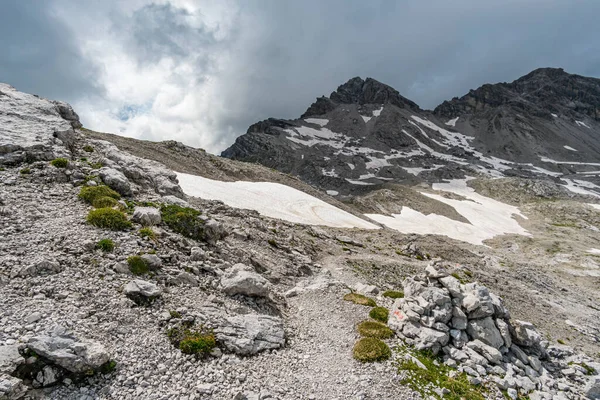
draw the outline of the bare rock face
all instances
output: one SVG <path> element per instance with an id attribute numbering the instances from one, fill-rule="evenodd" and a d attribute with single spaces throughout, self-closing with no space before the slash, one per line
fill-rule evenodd
<path id="1" fill-rule="evenodd" d="M 32 95 L 20 92 L 11 86 L 0 82 L 0 164 L 15 165 L 27 160 L 48 160 L 69 154 L 64 146 L 64 142 L 73 134 L 73 129 L 81 126 L 77 115 L 68 104 L 61 102 L 54 102 Z"/>
<path id="2" fill-rule="evenodd" d="M 228 350 L 240 355 L 251 355 L 265 350 L 281 348 L 285 343 L 285 334 L 282 321 L 280 318 L 265 315 L 250 314 L 246 315 L 239 315 L 227 318 L 221 326 L 215 330 L 218 339 Z"/>

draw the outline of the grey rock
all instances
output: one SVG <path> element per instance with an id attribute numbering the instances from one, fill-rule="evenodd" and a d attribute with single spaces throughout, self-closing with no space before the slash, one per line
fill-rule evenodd
<path id="1" fill-rule="evenodd" d="M 139 223 L 145 226 L 150 226 L 159 225 L 162 221 L 160 212 L 157 208 L 153 207 L 135 207 L 134 212 L 132 218 L 134 221 Z"/>
<path id="2" fill-rule="evenodd" d="M 495 364 L 499 364 L 502 359 L 502 354 L 495 348 L 484 343 L 480 340 L 474 340 L 467 343 L 467 347 L 476 351 L 483 356 L 490 362 Z"/>
<path id="3" fill-rule="evenodd" d="M 159 257 L 154 254 L 143 254 L 141 257 L 146 263 L 149 269 L 152 270 L 157 270 L 161 268 L 162 266 L 162 261 Z"/>
<path id="4" fill-rule="evenodd" d="M 131 195 L 132 191 L 131 184 L 127 178 L 122 172 L 110 167 L 102 167 L 98 172 L 98 174 L 104 183 L 111 188 L 122 195 L 127 196 Z"/>
<path id="5" fill-rule="evenodd" d="M 18 351 L 19 346 L 15 344 L 11 345 L 6 345 L 0 346 L 0 373 L 12 374 L 17 367 L 19 365 L 24 361 Z"/>
<path id="6" fill-rule="evenodd" d="M 177 205 L 183 207 L 190 207 L 190 204 L 186 201 L 180 198 L 173 195 L 167 195 L 162 197 L 162 200 L 164 203 Z"/>
<path id="7" fill-rule="evenodd" d="M 142 280 L 136 279 L 127 283 L 124 289 L 124 292 L 127 297 L 131 299 L 138 304 L 145 304 L 151 302 L 155 299 L 161 295 L 161 289 L 156 285 L 152 283 Z"/>
<path id="8" fill-rule="evenodd" d="M 281 348 L 285 343 L 285 334 L 282 319 L 272 316 L 253 314 L 228 317 L 215 331 L 217 338 L 228 350 L 240 355 L 251 355 L 265 350 Z"/>
<path id="9" fill-rule="evenodd" d="M 587 382 L 583 390 L 585 396 L 590 399 L 595 400 L 600 399 L 600 376 L 592 376 Z"/>
<path id="10" fill-rule="evenodd" d="M 205 240 L 209 243 L 214 244 L 218 241 L 226 237 L 227 235 L 227 230 L 223 224 L 214 220 L 210 219 L 204 223 L 204 230 Z"/>
<path id="11" fill-rule="evenodd" d="M 242 294 L 242 295 L 262 297 L 268 296 L 270 284 L 264 277 L 250 270 L 251 269 L 243 264 L 235 264 L 231 269 L 224 274 L 221 280 L 221 285 L 224 292 L 229 295 Z"/>
<path id="12" fill-rule="evenodd" d="M 487 344 L 497 349 L 504 345 L 504 341 L 493 320 L 491 317 L 480 319 L 468 321 L 467 332 L 471 338 L 478 339 Z"/>
<path id="13" fill-rule="evenodd" d="M 513 342 L 520 346 L 528 349 L 533 354 L 542 358 L 546 357 L 546 350 L 541 345 L 541 336 L 533 324 L 527 322 L 516 320 L 511 320 L 509 326 Z"/>
<path id="14" fill-rule="evenodd" d="M 62 269 L 59 263 L 53 260 L 42 260 L 35 263 L 25 267 L 20 270 L 17 275 L 24 277 L 29 276 L 47 275 L 59 273 Z"/>
<path id="15" fill-rule="evenodd" d="M 496 324 L 497 327 L 502 337 L 504 342 L 504 346 L 507 348 L 510 348 L 512 344 L 511 334 L 510 333 L 510 329 L 508 323 L 502 319 L 499 318 L 495 320 Z"/>
<path id="16" fill-rule="evenodd" d="M 198 280 L 194 275 L 184 271 L 181 271 L 176 277 L 171 280 L 171 283 L 178 285 L 183 285 L 198 286 Z"/>
<path id="17" fill-rule="evenodd" d="M 192 247 L 191 250 L 190 257 L 192 261 L 204 261 L 207 257 L 206 252 L 202 249 L 199 247 Z"/>
<path id="18" fill-rule="evenodd" d="M 15 377 L 11 376 L 7 374 L 0 373 L 0 400 L 16 400 L 21 398 L 25 395 L 27 391 L 26 387 L 21 380 Z"/>
<path id="19" fill-rule="evenodd" d="M 73 334 L 60 327 L 56 327 L 47 335 L 36 336 L 29 339 L 25 344 L 20 346 L 19 350 L 21 354 L 27 354 L 28 350 L 35 352 L 37 355 L 42 357 L 50 363 L 61 367 L 70 372 L 78 374 L 86 374 L 92 371 L 96 371 L 103 365 L 109 361 L 110 357 L 103 345 L 95 341 L 79 339 Z"/>

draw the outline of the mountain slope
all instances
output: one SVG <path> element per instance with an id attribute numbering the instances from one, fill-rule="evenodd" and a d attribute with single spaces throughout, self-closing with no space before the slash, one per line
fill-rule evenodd
<path id="1" fill-rule="evenodd" d="M 600 157 L 600 122 L 598 118 L 600 103 L 600 80 L 568 74 L 561 70 L 539 69 L 510 84 L 485 85 L 461 98 L 445 102 L 433 111 L 422 110 L 413 102 L 403 97 L 394 89 L 373 79 L 352 78 L 327 97 L 319 97 L 298 120 L 270 119 L 256 123 L 229 148 L 222 153 L 223 157 L 259 163 L 299 177 L 310 184 L 334 193 L 356 195 L 378 189 L 388 183 L 412 184 L 481 175 L 500 176 L 541 177 L 575 188 L 596 188 L 579 180 L 597 181 L 596 174 L 584 174 L 599 169 Z"/>

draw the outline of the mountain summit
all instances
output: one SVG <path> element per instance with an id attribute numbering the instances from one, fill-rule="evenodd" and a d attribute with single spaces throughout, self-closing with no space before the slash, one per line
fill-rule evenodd
<path id="1" fill-rule="evenodd" d="M 292 174 L 319 188 L 346 195 L 372 191 L 387 183 L 439 182 L 445 179 L 484 175 L 496 177 L 505 176 L 540 177 L 573 187 L 585 185 L 577 182 L 583 179 L 596 179 L 592 171 L 600 161 L 600 80 L 569 74 L 561 69 L 542 67 L 510 83 L 486 84 L 462 97 L 446 101 L 432 111 L 424 110 L 389 86 L 372 79 L 352 78 L 327 97 L 319 97 L 298 120 L 269 119 L 255 124 L 230 147 L 221 154 L 225 157 L 255 162 Z"/>

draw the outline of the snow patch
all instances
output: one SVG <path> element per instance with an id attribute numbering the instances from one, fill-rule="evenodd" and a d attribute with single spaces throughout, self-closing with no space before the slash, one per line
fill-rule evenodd
<path id="1" fill-rule="evenodd" d="M 567 184 L 562 186 L 566 187 L 570 191 L 578 194 L 589 195 L 600 198 L 600 194 L 597 192 L 589 190 L 587 189 L 595 189 L 600 190 L 600 186 L 598 186 L 590 182 L 580 180 L 562 178 L 560 179 Z"/>
<path id="2" fill-rule="evenodd" d="M 370 120 L 371 120 L 372 117 L 362 116 L 361 114 L 361 116 L 365 123 L 366 123 Z"/>
<path id="3" fill-rule="evenodd" d="M 579 121 L 575 121 L 578 126 L 582 126 L 587 128 L 590 129 L 592 129 L 584 123 L 585 122 Z"/>
<path id="4" fill-rule="evenodd" d="M 382 106 L 380 109 L 376 110 L 375 109 L 372 113 L 374 117 L 379 117 L 384 107 Z"/>
<path id="5" fill-rule="evenodd" d="M 221 201 L 230 207 L 254 210 L 265 216 L 284 220 L 294 223 L 310 225 L 320 225 L 343 228 L 380 229 L 377 226 L 305 193 L 285 185 L 269 182 L 248 182 L 244 181 L 228 182 L 213 180 L 198 176 L 181 173 L 177 173 L 177 178 L 182 189 L 187 195 L 205 199 Z"/>
<path id="6" fill-rule="evenodd" d="M 591 254 L 600 255 L 600 249 L 599 249 L 592 248 L 587 251 L 587 252 Z"/>
<path id="7" fill-rule="evenodd" d="M 322 175 L 330 177 L 339 177 L 339 175 L 335 172 L 335 168 L 333 166 L 329 171 L 324 168 L 322 170 Z"/>
<path id="8" fill-rule="evenodd" d="M 329 120 L 328 119 L 312 118 L 307 118 L 303 120 L 307 122 L 307 123 L 311 123 L 319 125 L 322 127 L 323 127 L 328 124 Z"/>
<path id="9" fill-rule="evenodd" d="M 552 163 L 557 164 L 580 165 L 600 166 L 600 163 L 590 163 L 584 162 L 564 161 L 558 161 L 545 157 L 540 156 L 541 161 L 544 162 Z"/>
<path id="10" fill-rule="evenodd" d="M 562 147 L 566 148 L 565 149 L 577 152 L 579 150 L 577 150 L 572 147 L 566 145 Z"/>
<path id="11" fill-rule="evenodd" d="M 362 185 L 366 186 L 370 185 L 374 185 L 374 183 L 365 182 L 358 180 L 353 180 L 346 178 L 346 181 L 352 184 L 357 185 Z"/>
<path id="12" fill-rule="evenodd" d="M 326 193 L 331 196 L 335 196 L 339 195 L 339 192 L 334 190 L 327 190 Z"/>
<path id="13" fill-rule="evenodd" d="M 449 199 L 437 194 L 421 193 L 429 197 L 452 206 L 471 223 L 466 223 L 454 220 L 447 217 L 434 214 L 425 215 L 408 207 L 403 207 L 401 213 L 388 216 L 377 214 L 365 214 L 370 218 L 402 233 L 431 234 L 440 234 L 459 240 L 478 245 L 483 245 L 483 241 L 499 235 L 508 234 L 530 235 L 513 216 L 517 216 L 527 219 L 518 208 L 478 194 L 471 188 L 467 186 L 466 180 L 453 180 L 446 183 L 434 184 L 432 189 L 454 193 L 467 198 L 467 200 L 461 200 Z"/>
<path id="14" fill-rule="evenodd" d="M 445 123 L 445 125 L 455 127 L 457 120 L 458 122 L 459 117 L 457 117 L 455 118 L 450 120 Z"/>
<path id="15" fill-rule="evenodd" d="M 596 204 L 588 203 L 587 205 L 591 206 L 591 207 L 596 209 L 599 210 L 600 210 L 600 204 Z"/>
<path id="16" fill-rule="evenodd" d="M 351 163 L 347 163 L 347 164 L 351 170 L 354 170 L 355 169 L 355 165 Z"/>
<path id="17" fill-rule="evenodd" d="M 558 115 L 553 113 L 551 114 L 554 118 L 558 118 Z"/>

